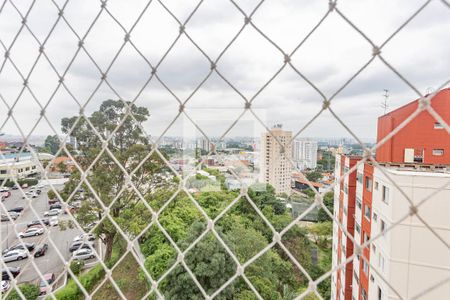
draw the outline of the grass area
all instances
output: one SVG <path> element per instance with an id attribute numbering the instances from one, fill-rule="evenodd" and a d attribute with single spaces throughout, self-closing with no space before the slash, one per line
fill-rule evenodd
<path id="1" fill-rule="evenodd" d="M 119 263 L 112 273 L 112 277 L 126 298 L 127 299 L 141 299 L 148 291 L 148 286 L 145 279 L 140 278 L 139 273 L 140 267 L 131 253 L 128 253 L 124 259 Z M 121 299 L 111 282 L 107 281 L 103 285 L 93 296 L 93 299 Z"/>
<path id="2" fill-rule="evenodd" d="M 326 249 L 318 247 L 318 264 L 322 270 L 327 271 L 328 271 L 331 269 L 332 265 L 332 252 L 331 248 Z"/>

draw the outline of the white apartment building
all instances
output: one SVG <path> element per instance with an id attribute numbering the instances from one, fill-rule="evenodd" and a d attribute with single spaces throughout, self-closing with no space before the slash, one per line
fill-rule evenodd
<path id="1" fill-rule="evenodd" d="M 337 271 L 332 277 L 332 299 L 374 299 L 378 300 L 399 299 L 450 299 L 450 252 L 448 247 L 450 241 L 450 172 L 447 168 L 427 167 L 416 164 L 408 166 L 385 165 L 383 169 L 387 176 L 377 167 L 366 163 L 358 166 L 357 173 L 347 177 L 342 185 L 338 184 L 335 190 L 335 216 L 340 218 L 344 226 L 360 245 L 365 241 L 381 234 L 368 248 L 362 249 L 369 265 L 359 255 L 345 269 Z M 333 232 L 333 268 L 354 253 L 350 240 L 335 225 Z M 418 207 L 418 214 L 444 241 L 440 240 L 415 214 L 409 215 L 411 206 L 405 195 Z M 336 162 L 336 174 L 349 170 L 348 158 Z M 352 192 L 348 186 L 352 181 L 356 181 L 356 189 Z M 430 199 L 420 204 L 425 199 L 431 195 Z M 348 226 L 349 222 L 354 222 L 354 226 Z M 386 232 L 394 223 L 393 229 Z M 397 189 L 393 182 L 402 190 Z M 345 166 L 339 166 L 343 161 Z M 429 291 L 422 296 L 423 291 Z M 351 275 L 346 273 L 351 270 Z"/>
<path id="2" fill-rule="evenodd" d="M 260 181 L 272 185 L 275 189 L 276 193 L 285 193 L 290 194 L 291 190 L 291 179 L 292 167 L 288 159 L 292 159 L 292 132 L 283 130 L 281 125 L 277 125 L 269 132 L 263 133 L 261 139 L 260 170 Z M 275 140 L 275 136 L 279 141 Z"/>
<path id="3" fill-rule="evenodd" d="M 24 178 L 37 173 L 38 172 L 37 168 L 37 164 L 35 160 L 31 156 L 20 156 L 19 159 L 13 157 L 13 155 L 9 155 L 4 158 L 0 158 L 0 181 L 14 178 L 19 179 Z"/>
<path id="4" fill-rule="evenodd" d="M 318 145 L 317 141 L 308 140 L 302 139 L 296 139 L 293 143 L 293 159 L 295 163 L 296 161 L 297 166 L 300 170 L 309 169 L 315 169 L 317 166 L 317 157 Z"/>

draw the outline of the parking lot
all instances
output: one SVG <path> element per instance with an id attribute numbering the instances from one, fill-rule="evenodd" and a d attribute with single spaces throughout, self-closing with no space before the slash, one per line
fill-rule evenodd
<path id="1" fill-rule="evenodd" d="M 24 238 L 23 241 L 29 243 L 35 243 L 37 246 L 43 243 L 48 243 L 48 249 L 44 256 L 36 258 L 33 257 L 33 250 L 27 259 L 7 263 L 6 266 L 19 266 L 22 272 L 16 278 L 19 283 L 25 282 L 36 283 L 39 281 L 39 276 L 31 262 L 32 258 L 42 274 L 53 273 L 57 276 L 63 271 L 64 263 L 61 259 L 56 250 L 49 241 L 49 236 L 66 261 L 70 259 L 71 255 L 69 251 L 69 247 L 75 237 L 82 232 L 77 228 L 70 228 L 65 225 L 63 230 L 58 226 L 46 226 L 49 232 L 38 236 Z M 7 221 L 1 222 L 1 230 L 0 234 L 1 246 L 2 251 L 7 248 L 17 244 L 19 240 L 16 233 L 26 230 L 29 222 L 44 218 L 44 212 L 49 210 L 47 192 L 50 187 L 43 187 L 41 194 L 36 197 L 31 199 L 31 204 L 35 212 L 31 208 L 27 199 L 22 199 L 23 193 L 19 190 L 10 190 L 11 196 L 5 199 L 3 203 L 8 210 L 21 205 L 24 209 L 15 222 Z M 61 213 L 58 217 L 60 223 L 70 219 L 69 215 Z M 58 189 L 62 188 L 62 184 L 54 187 Z M 1 209 L 2 214 L 6 213 L 2 207 Z M 30 187 L 23 190 L 28 191 Z"/>

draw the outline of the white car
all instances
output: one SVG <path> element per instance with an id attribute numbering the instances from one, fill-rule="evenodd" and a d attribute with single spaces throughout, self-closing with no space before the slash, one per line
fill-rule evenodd
<path id="1" fill-rule="evenodd" d="M 9 190 L 9 188 L 7 187 L 1 187 L 0 190 L 0 192 L 8 192 Z"/>
<path id="2" fill-rule="evenodd" d="M 81 241 L 85 240 L 83 241 L 93 241 L 95 240 L 95 236 L 93 234 L 89 233 L 83 233 L 77 236 L 73 239 L 73 242 Z"/>
<path id="3" fill-rule="evenodd" d="M 73 259 L 78 260 L 84 260 L 91 259 L 95 257 L 94 253 L 91 249 L 83 248 L 82 249 L 74 251 L 72 255 Z"/>
<path id="4" fill-rule="evenodd" d="M 54 216 L 50 218 L 49 223 L 50 226 L 58 226 L 59 222 L 58 217 L 56 216 Z"/>
<path id="5" fill-rule="evenodd" d="M 0 284 L 0 289 L 1 293 L 4 293 L 9 290 L 10 286 L 10 282 L 7 280 L 2 280 Z"/>
<path id="6" fill-rule="evenodd" d="M 36 236 L 40 235 L 44 233 L 44 228 L 35 226 L 37 227 L 31 227 L 24 231 L 19 233 L 18 236 L 21 238 Z"/>
<path id="7" fill-rule="evenodd" d="M 30 198 L 37 198 L 38 196 L 38 194 L 33 191 L 27 191 L 25 194 L 25 195 L 22 196 L 22 199 L 25 199 L 26 197 L 26 195 Z"/>
<path id="8" fill-rule="evenodd" d="M 54 209 L 44 212 L 44 215 L 45 217 L 50 216 L 56 216 L 60 214 L 61 213 L 61 209 Z"/>
<path id="9" fill-rule="evenodd" d="M 28 256 L 28 251 L 20 249 L 21 250 L 17 249 L 18 250 L 13 250 L 8 252 L 2 256 L 2 260 L 6 263 L 8 262 L 15 261 L 27 258 Z"/>

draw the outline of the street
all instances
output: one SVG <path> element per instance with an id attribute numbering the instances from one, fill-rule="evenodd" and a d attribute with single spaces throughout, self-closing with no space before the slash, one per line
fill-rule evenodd
<path id="1" fill-rule="evenodd" d="M 65 260 L 68 261 L 71 255 L 68 249 L 74 238 L 82 232 L 79 228 L 68 228 L 66 225 L 63 231 L 59 226 L 45 226 L 49 232 L 39 236 L 23 238 L 23 242 L 30 243 L 35 243 L 36 247 L 43 243 L 48 243 L 48 249 L 43 257 L 33 258 L 34 252 L 33 250 L 27 259 L 7 263 L 6 266 L 19 266 L 22 272 L 16 278 L 19 283 L 25 282 L 34 283 L 38 283 L 39 277 L 32 263 L 32 258 L 42 274 L 53 273 L 57 276 L 63 271 L 64 263 L 54 247 L 49 241 L 49 236 Z M 18 190 L 11 190 L 11 196 L 7 198 L 3 201 L 4 206 L 8 209 L 20 206 L 25 208 L 15 222 L 5 221 L 1 223 L 1 229 L 0 238 L 2 251 L 7 248 L 17 244 L 19 240 L 16 233 L 26 230 L 28 223 L 34 220 L 42 219 L 44 212 L 49 210 L 47 192 L 50 187 L 44 187 L 41 194 L 38 197 L 31 200 L 31 204 L 35 212 L 31 209 L 27 199 L 22 199 L 22 192 Z M 61 213 L 58 217 L 60 222 L 69 220 L 71 216 Z M 57 189 L 63 188 L 59 185 L 54 187 Z M 6 213 L 2 207 L 1 209 L 2 214 Z M 30 188 L 24 189 L 27 192 Z"/>

